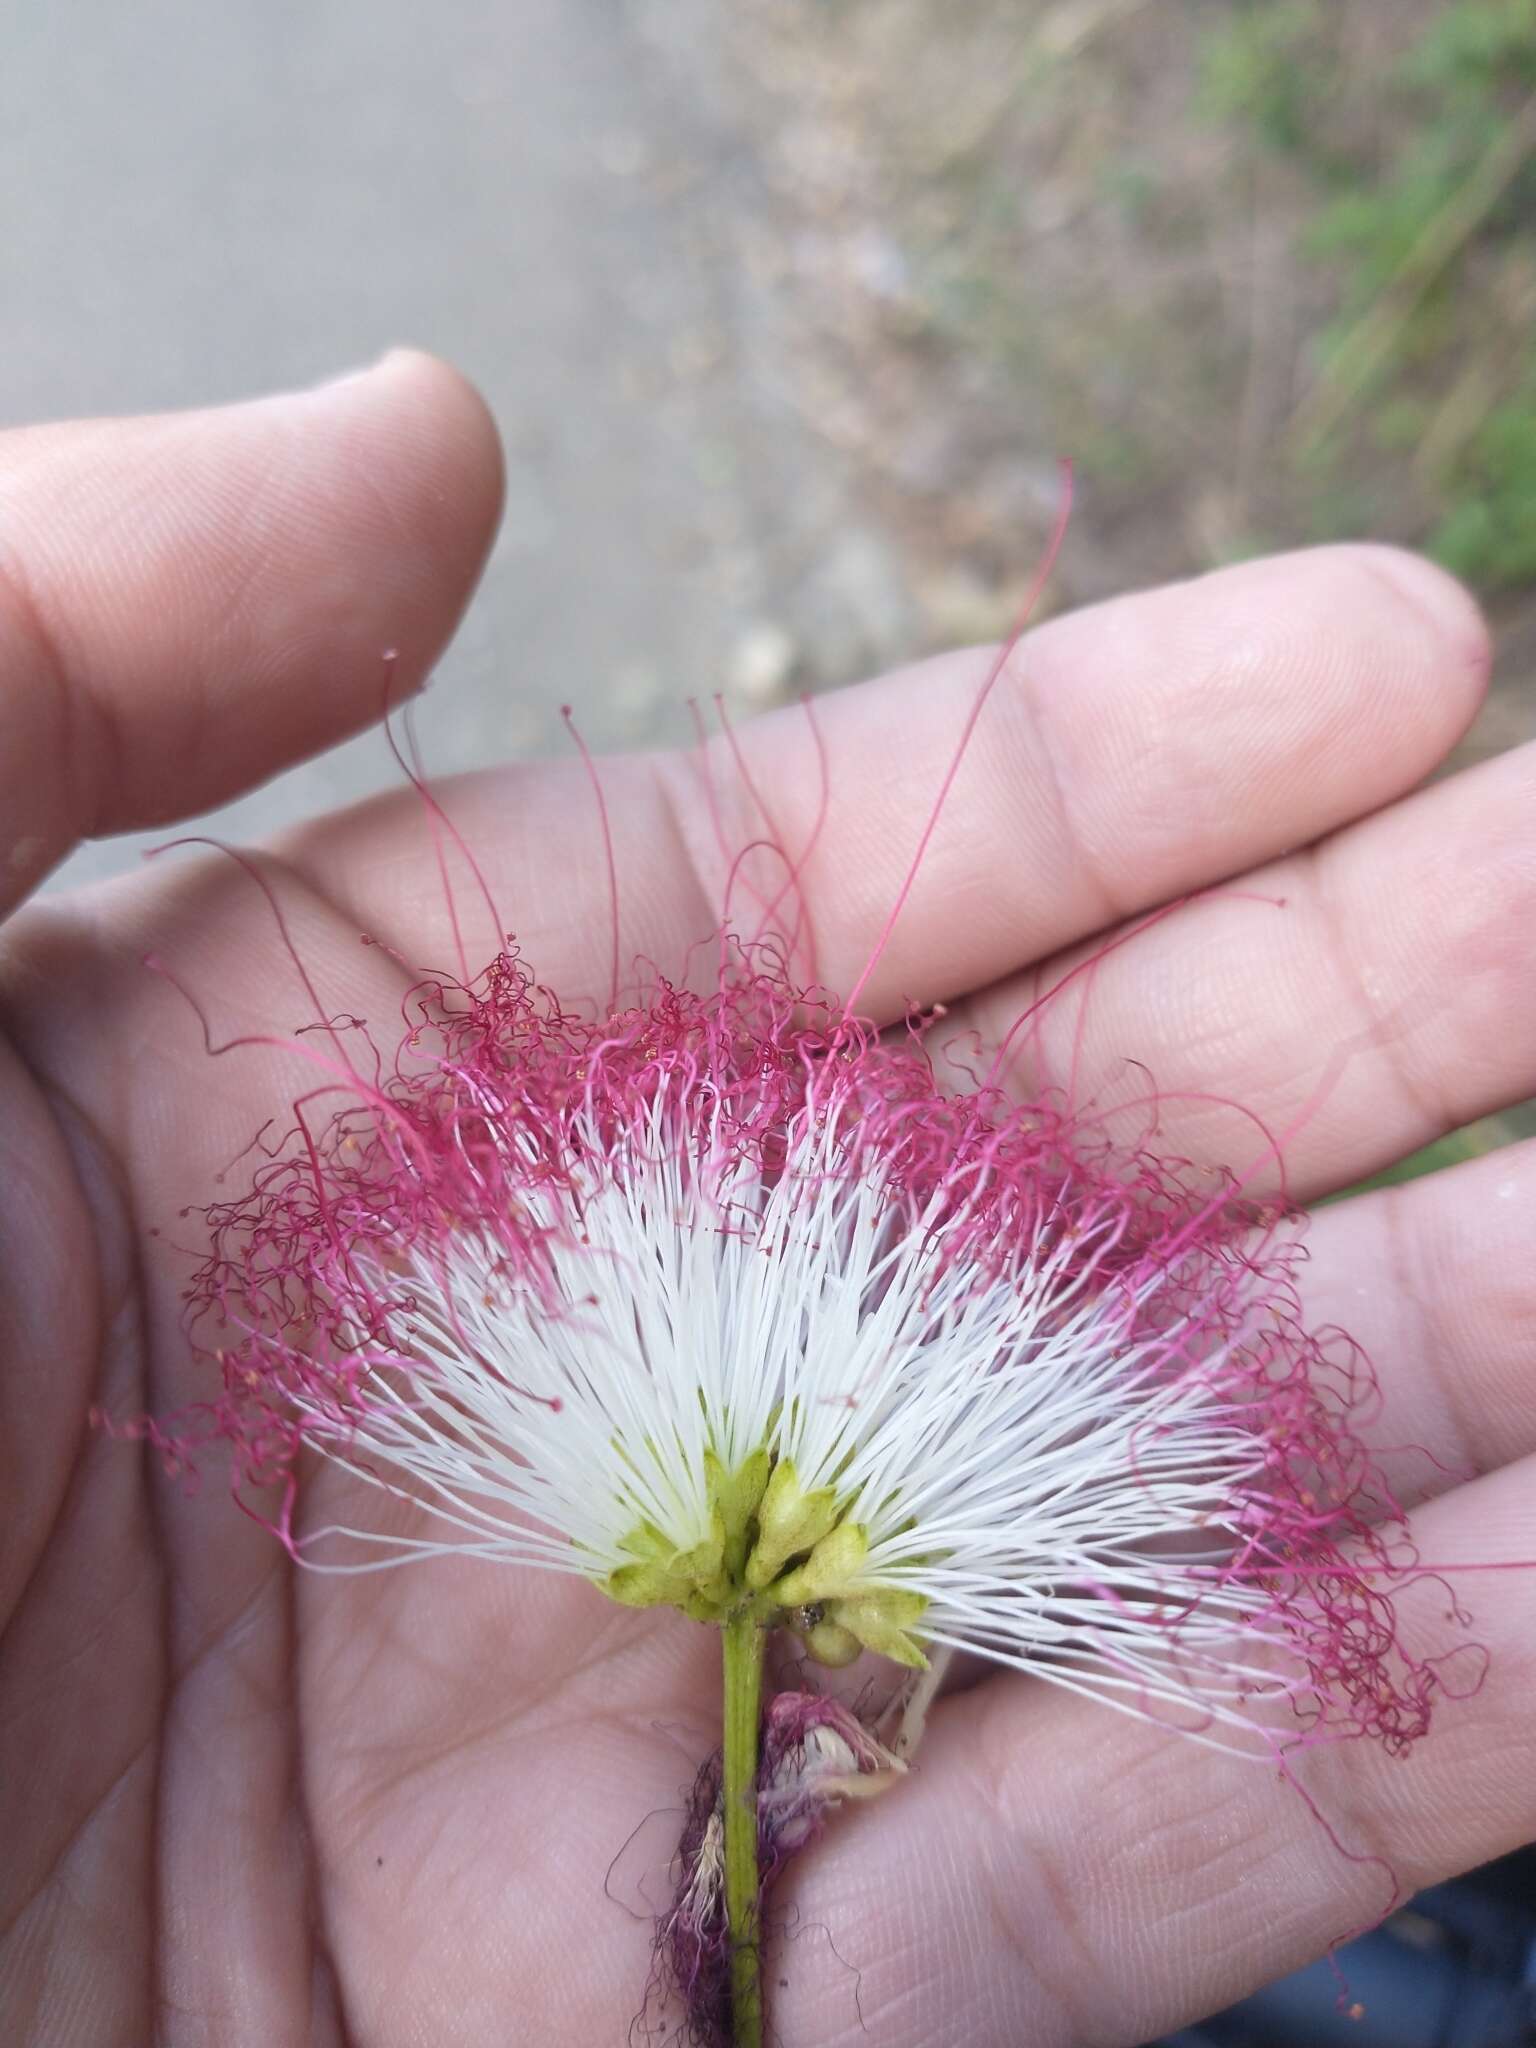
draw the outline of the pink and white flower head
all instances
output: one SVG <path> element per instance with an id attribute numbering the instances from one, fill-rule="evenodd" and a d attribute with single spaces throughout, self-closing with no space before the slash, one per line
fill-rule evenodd
<path id="1" fill-rule="evenodd" d="M 1367 1376 L 1348 1340 L 1303 1329 L 1294 1291 L 1296 1231 L 1242 1200 L 1232 1183 L 1114 1145 L 1099 1122 L 1054 1099 L 1018 1105 L 992 1085 L 948 1093 L 918 1032 L 887 1040 L 823 995 L 793 986 L 775 954 L 749 947 L 704 995 L 656 979 L 636 1002 L 595 1019 L 563 1009 L 508 949 L 476 979 L 421 984 L 393 1075 L 268 1162 L 244 1197 L 208 1210 L 213 1244 L 189 1295 L 195 1330 L 222 1375 L 222 1394 L 176 1425 L 174 1442 L 227 1438 L 243 1483 L 285 1486 L 277 1527 L 303 1562 L 343 1571 L 450 1553 L 584 1577 L 609 1598 L 718 1620 L 743 1608 L 798 1629 L 812 1658 L 838 1665 L 864 1649 L 919 1667 L 935 1647 L 961 1648 L 1233 1748 L 1297 1739 L 1368 1731 L 1399 1750 L 1424 1729 L 1436 1675 L 1400 1649 L 1393 1623 L 1394 1523 L 1349 1419 Z M 294 1493 L 306 1448 L 426 1510 L 424 1520 L 297 1532 Z"/>
<path id="2" fill-rule="evenodd" d="M 775 912 L 798 893 L 798 865 L 783 854 L 788 877 L 750 938 L 720 937 L 718 975 L 701 991 L 651 973 L 624 999 L 578 1009 L 538 983 L 511 940 L 479 974 L 424 976 L 409 995 L 394 1060 L 354 1062 L 334 1021 L 327 1077 L 241 1197 L 206 1209 L 211 1241 L 187 1292 L 189 1329 L 221 1381 L 212 1399 L 146 1433 L 177 1461 L 224 1440 L 241 1493 L 278 1488 L 271 1520 L 296 1559 L 325 1571 L 360 1572 L 447 1554 L 582 1577 L 608 1599 L 722 1625 L 726 1746 L 697 1781 L 656 1953 L 699 2041 L 761 2040 L 757 1945 L 765 1887 L 837 1803 L 903 1768 L 844 1708 L 797 1691 L 759 1711 L 764 1632 L 793 1629 L 812 1665 L 840 1666 L 867 1652 L 918 1672 L 962 1649 L 1232 1750 L 1282 1761 L 1295 1746 L 1366 1733 L 1400 1753 L 1425 1729 L 1440 1673 L 1399 1641 L 1392 1596 L 1414 1566 L 1397 1511 L 1354 1430 L 1373 1379 L 1347 1336 L 1305 1328 L 1294 1281 L 1303 1250 L 1297 1219 L 1247 1198 L 1242 1179 L 1167 1160 L 1067 1089 L 1020 1103 L 1001 1086 L 1002 1056 L 957 1092 L 932 1017 L 883 1035 L 844 1002 L 790 970 L 799 925 L 775 942 Z M 306 1457 L 354 1474 L 355 1520 L 317 1528 L 297 1504 Z M 880 944 L 889 936 L 1005 651 L 976 699 Z M 345 1105 L 317 1125 L 315 1104 L 340 1087 Z"/>
<path id="3" fill-rule="evenodd" d="M 1390 1589 L 1410 1565 L 1393 1505 L 1351 1425 L 1371 1376 L 1347 1337 L 1304 1328 L 1293 1281 L 1302 1245 L 1293 1219 L 1245 1200 L 1239 1183 L 1113 1140 L 1107 1123 L 1065 1093 L 1018 1103 L 988 1074 L 959 1093 L 943 1084 L 922 1029 L 879 1035 L 855 1011 L 872 960 L 844 1003 L 790 972 L 796 938 L 771 942 L 777 908 L 798 896 L 798 863 L 784 852 L 787 877 L 749 942 L 721 940 L 714 984 L 701 993 L 651 974 L 629 999 L 579 1011 L 539 984 L 510 941 L 479 975 L 425 977 L 410 995 L 393 1064 L 361 1074 L 328 1024 L 347 1105 L 316 1130 L 311 1097 L 244 1197 L 206 1210 L 212 1243 L 187 1292 L 190 1332 L 222 1378 L 218 1396 L 148 1434 L 177 1459 L 215 1437 L 232 1447 L 237 1487 L 281 1487 L 275 1527 L 303 1563 L 348 1572 L 449 1553 L 583 1577 L 610 1599 L 710 1620 L 789 1625 L 823 1665 L 871 1651 L 910 1668 L 958 1648 L 1260 1756 L 1330 1734 L 1370 1733 L 1400 1751 L 1424 1729 L 1439 1676 L 1399 1644 Z M 294 1506 L 303 1452 L 332 1461 L 419 1512 L 301 1532 Z M 977 694 L 879 945 L 890 935 L 1009 645 Z M 1050 571 L 1068 517 L 1068 488 L 1033 591 Z"/>

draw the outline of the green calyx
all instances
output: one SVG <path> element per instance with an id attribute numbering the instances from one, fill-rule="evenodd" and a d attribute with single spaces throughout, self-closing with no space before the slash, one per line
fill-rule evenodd
<path id="1" fill-rule="evenodd" d="M 625 1538 L 621 1548 L 636 1561 L 618 1567 L 601 1582 L 603 1591 L 620 1604 L 636 1607 L 674 1605 L 698 1620 L 713 1620 L 732 1590 L 725 1569 L 726 1532 L 723 1518 L 717 1509 L 712 1513 L 710 1535 L 690 1549 L 678 1549 L 649 1521 L 640 1522 Z"/>
<path id="2" fill-rule="evenodd" d="M 706 1477 L 712 1506 L 721 1517 L 725 1531 L 725 1558 L 731 1578 L 739 1583 L 747 1566 L 756 1520 L 760 1515 L 767 1491 L 771 1489 L 771 1455 L 765 1447 L 751 1455 L 734 1473 L 727 1473 L 712 1450 L 705 1453 Z"/>
<path id="3" fill-rule="evenodd" d="M 913 1631 L 929 1604 L 925 1596 L 906 1589 L 872 1588 L 854 1598 L 832 1603 L 827 1610 L 827 1621 L 853 1637 L 861 1646 L 914 1670 L 927 1669 L 928 1659 Z"/>
<path id="4" fill-rule="evenodd" d="M 804 1491 L 791 1459 L 774 1460 L 765 1447 L 730 1471 L 711 1450 L 704 1454 L 709 1507 L 709 1533 L 692 1547 L 678 1548 L 650 1520 L 639 1522 L 620 1545 L 629 1559 L 599 1583 L 608 1596 L 629 1607 L 672 1605 L 695 1619 L 723 1625 L 748 1615 L 764 1627 L 783 1623 L 796 1631 L 811 1658 L 831 1667 L 847 1665 L 865 1648 L 916 1670 L 928 1663 L 915 1631 L 929 1602 L 914 1591 L 870 1584 L 862 1578 L 870 1547 L 866 1528 L 844 1517 L 832 1487 Z"/>
<path id="5" fill-rule="evenodd" d="M 758 1508 L 756 1539 L 746 1563 L 746 1583 L 753 1591 L 763 1591 L 775 1581 L 793 1557 L 812 1550 L 832 1533 L 838 1522 L 838 1507 L 831 1487 L 805 1493 L 800 1486 L 793 1460 L 784 1459 L 775 1464 Z"/>

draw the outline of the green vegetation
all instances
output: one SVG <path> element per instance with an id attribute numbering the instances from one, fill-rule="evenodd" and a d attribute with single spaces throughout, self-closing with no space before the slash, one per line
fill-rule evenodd
<path id="1" fill-rule="evenodd" d="M 1483 1156 L 1509 1143 L 1523 1133 L 1502 1119 L 1492 1117 L 1451 1133 L 1409 1155 L 1391 1166 L 1329 1198 L 1330 1202 L 1343 1201 L 1363 1192 L 1402 1184 Z"/>
<path id="2" fill-rule="evenodd" d="M 1342 44 L 1346 11 L 1317 0 L 1256 0 L 1205 38 L 1201 103 L 1208 117 L 1240 126 L 1258 151 L 1283 158 L 1312 188 L 1312 217 L 1301 242 L 1310 263 L 1325 266 L 1336 293 L 1335 315 L 1316 339 L 1311 384 L 1298 407 L 1285 458 L 1308 481 L 1324 527 L 1333 492 L 1368 475 L 1381 501 L 1415 506 L 1424 544 L 1448 566 L 1489 592 L 1536 579 L 1536 114 L 1536 0 L 1452 0 L 1379 81 L 1365 122 L 1347 82 L 1356 69 Z"/>

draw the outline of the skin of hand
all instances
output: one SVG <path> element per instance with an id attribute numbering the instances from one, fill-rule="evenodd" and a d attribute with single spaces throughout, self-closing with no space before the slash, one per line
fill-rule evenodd
<path id="1" fill-rule="evenodd" d="M 381 709 L 382 650 L 399 649 L 397 688 L 418 685 L 455 625 L 497 522 L 501 456 L 482 403 L 442 364 L 400 353 L 366 373 L 305 393 L 201 414 L 28 429 L 0 439 L 0 1143 L 0 1730 L 0 2035 L 39 2048 L 302 2042 L 388 2048 L 622 2042 L 648 1977 L 650 1928 L 604 1896 L 608 1867 L 636 1822 L 669 1807 L 718 1733 L 718 1646 L 680 1616 L 614 1609 L 579 1581 L 455 1560 L 354 1579 L 300 1572 L 212 1474 L 193 1492 L 88 1417 L 171 1410 L 199 1392 L 178 1324 L 178 1213 L 249 1174 L 251 1136 L 313 1077 L 280 1045 L 210 1057 L 185 997 L 142 963 L 153 952 L 200 1001 L 212 1038 L 288 1031 L 312 1012 L 250 877 L 220 856 L 167 853 L 124 882 L 19 905 L 78 838 L 193 814 L 370 722 Z M 1471 600 L 1436 569 L 1392 550 L 1350 545 L 1253 563 L 1053 620 L 1030 634 L 991 703 L 865 1005 L 885 1017 L 918 1000 L 993 1038 L 1089 935 L 1230 876 L 1100 962 L 1082 1017 L 1050 1014 L 1013 1074 L 1025 1088 L 1058 1056 L 1089 1076 L 1135 1057 L 1164 1091 L 1163 1143 L 1197 1162 L 1252 1155 L 1247 1107 L 1289 1136 L 1289 1191 L 1313 1202 L 1446 1130 L 1536 1091 L 1536 748 L 1421 786 L 1469 724 L 1487 675 L 1487 639 Z M 1134 2044 L 1292 1968 L 1386 1907 L 1385 1861 L 1408 1890 L 1536 1837 L 1536 1574 L 1508 1568 L 1457 1581 L 1492 1661 L 1476 1696 L 1449 1703 L 1406 1763 L 1361 1743 L 1314 1754 L 1306 1782 L 1342 1849 L 1281 1780 L 1022 1678 L 994 1675 L 938 1704 L 913 1778 L 838 1822 L 786 1879 L 767 1976 L 780 2038 L 821 2048 Z M 1320 1209 L 1305 1284 L 1308 1317 L 1345 1324 L 1376 1359 L 1384 1394 L 1374 1430 L 1433 1562 L 1497 1567 L 1536 1558 L 1536 1146 Z M 804 881 L 828 985 L 850 986 L 895 896 L 984 660 L 955 655 L 821 703 L 833 803 Z M 424 806 L 405 789 L 289 835 L 268 870 L 327 1006 L 389 1025 L 413 964 L 451 957 L 445 898 Z M 499 768 L 443 794 L 539 977 L 566 995 L 605 987 L 610 936 L 603 851 L 576 761 Z M 604 762 L 629 955 L 672 966 L 719 922 L 726 874 L 694 761 L 660 756 Z M 801 844 L 815 806 L 801 712 L 758 720 L 738 738 L 785 844 Z M 1443 1587 L 1406 1597 L 1403 1620 L 1421 1647 L 1449 1628 Z M 472 962 L 499 937 L 460 883 Z"/>

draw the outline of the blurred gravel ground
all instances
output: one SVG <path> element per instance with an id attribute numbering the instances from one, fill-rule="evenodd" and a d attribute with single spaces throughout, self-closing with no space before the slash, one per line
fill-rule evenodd
<path id="1" fill-rule="evenodd" d="M 214 8 L 157 0 L 132 9 L 86 0 L 68 12 L 9 10 L 0 65 L 0 421 L 200 404 L 324 377 L 404 340 L 439 350 L 476 377 L 498 415 L 510 454 L 508 515 L 482 590 L 419 720 L 436 771 L 564 745 L 557 707 L 572 700 L 587 739 L 600 748 L 686 733 L 686 699 L 725 687 L 744 705 L 799 681 L 841 680 L 895 658 L 905 643 L 897 562 L 856 513 L 847 464 L 777 391 L 735 234 L 755 184 L 710 6 L 676 0 L 652 8 L 579 0 L 452 0 L 426 11 L 398 0 L 232 1 Z M 246 839 L 379 786 L 394 774 L 381 741 L 365 737 L 219 814 L 219 830 Z M 108 873 L 137 858 L 137 840 L 83 849 L 60 879 Z"/>

